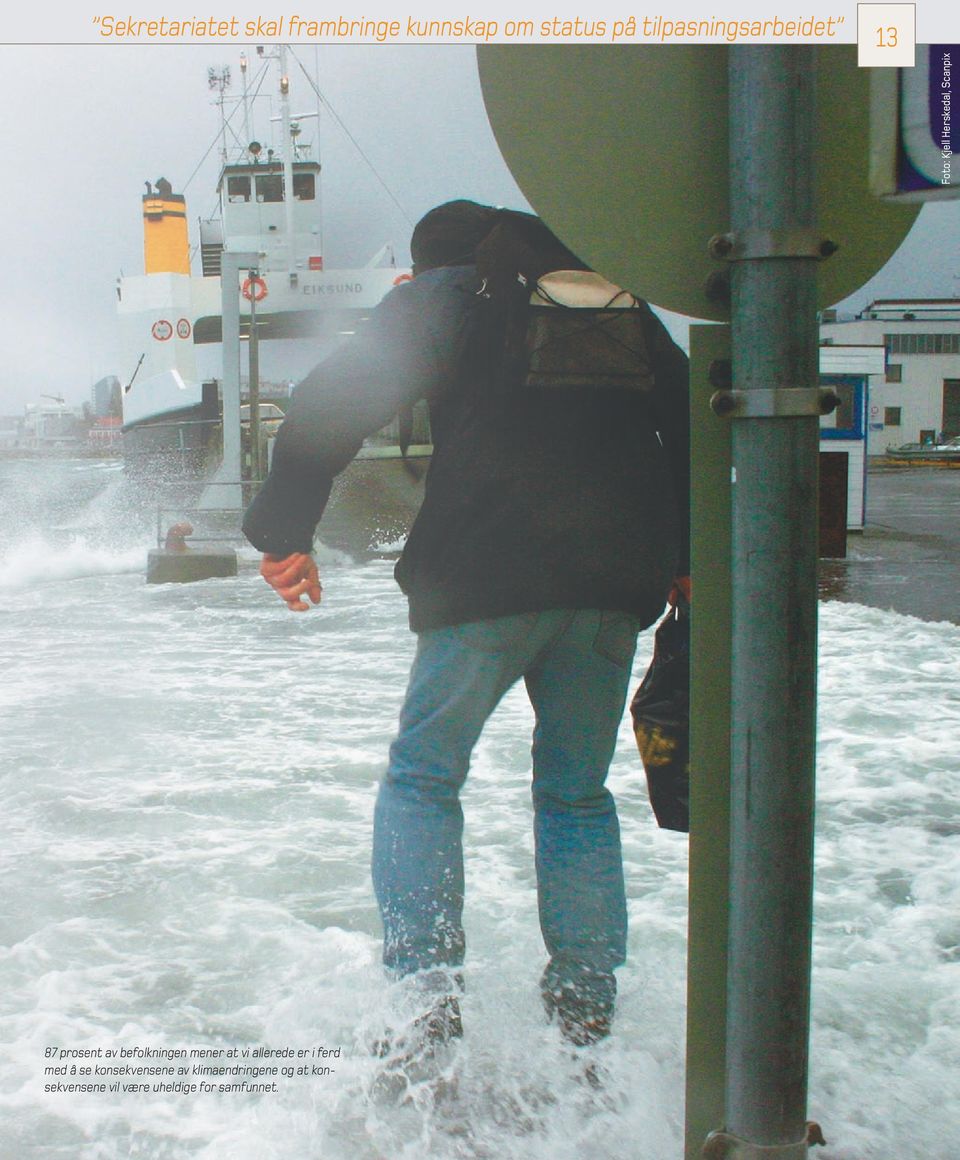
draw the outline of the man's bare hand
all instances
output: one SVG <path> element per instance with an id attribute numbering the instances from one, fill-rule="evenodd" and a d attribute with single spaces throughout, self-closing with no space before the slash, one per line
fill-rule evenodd
<path id="1" fill-rule="evenodd" d="M 673 606 L 677 605 L 682 597 L 688 605 L 692 603 L 692 586 L 690 576 L 679 576 L 674 578 L 673 584 L 668 595 L 668 603 Z"/>
<path id="2" fill-rule="evenodd" d="M 309 609 L 308 599 L 315 605 L 320 603 L 322 591 L 317 565 L 312 556 L 306 553 L 296 553 L 284 557 L 268 554 L 263 554 L 260 572 L 266 582 L 275 590 L 291 611 L 305 611 Z"/>

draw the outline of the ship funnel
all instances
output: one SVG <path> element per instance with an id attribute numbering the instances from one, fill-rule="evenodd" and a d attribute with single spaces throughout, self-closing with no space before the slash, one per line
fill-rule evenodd
<path id="1" fill-rule="evenodd" d="M 185 200 L 184 196 L 172 193 L 172 186 L 165 178 L 157 178 L 156 190 L 147 182 L 147 192 L 143 196 L 144 268 L 146 275 L 164 272 L 190 274 L 189 244 Z"/>

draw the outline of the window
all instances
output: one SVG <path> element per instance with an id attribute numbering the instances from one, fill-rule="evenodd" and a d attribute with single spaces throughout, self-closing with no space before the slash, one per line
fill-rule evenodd
<path id="1" fill-rule="evenodd" d="M 960 379 L 943 379 L 942 419 L 942 431 L 945 438 L 950 439 L 960 434 Z"/>
<path id="2" fill-rule="evenodd" d="M 886 369 L 885 381 L 889 383 L 902 383 L 902 372 L 903 368 L 902 364 L 894 363 L 888 363 Z"/>
<path id="3" fill-rule="evenodd" d="M 311 201 L 315 199 L 315 175 L 312 173 L 295 173 L 293 176 L 293 191 L 295 200 L 306 201 Z"/>
<path id="4" fill-rule="evenodd" d="M 256 177 L 257 201 L 272 203 L 283 202 L 283 180 L 281 174 L 263 174 Z"/>
<path id="5" fill-rule="evenodd" d="M 901 416 L 902 408 L 898 406 L 888 406 L 884 408 L 884 425 L 888 427 L 897 427 L 901 426 Z"/>
<path id="6" fill-rule="evenodd" d="M 229 176 L 227 180 L 227 188 L 228 200 L 231 202 L 246 202 L 250 200 L 251 190 L 251 182 L 249 176 L 244 175 L 242 176 Z"/>
<path id="7" fill-rule="evenodd" d="M 854 429 L 856 425 L 855 406 L 855 387 L 847 382 L 835 381 L 831 385 L 841 401 L 835 412 L 835 425 L 837 429 L 848 431 Z"/>
<path id="8" fill-rule="evenodd" d="M 835 410 L 827 415 L 821 416 L 820 423 L 821 439 L 862 439 L 865 415 L 864 404 L 866 377 L 862 375 L 836 374 L 820 376 L 820 386 L 830 387 L 839 399 L 839 404 Z"/>
<path id="9" fill-rule="evenodd" d="M 885 335 L 885 343 L 888 354 L 960 354 L 960 333 L 920 333 L 910 332 L 889 334 Z"/>

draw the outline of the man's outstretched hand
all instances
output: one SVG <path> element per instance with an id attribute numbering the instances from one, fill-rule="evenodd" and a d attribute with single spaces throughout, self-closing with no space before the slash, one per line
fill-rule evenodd
<path id="1" fill-rule="evenodd" d="M 688 605 L 692 603 L 692 586 L 690 576 L 679 576 L 674 578 L 673 584 L 668 595 L 668 603 L 672 606 L 677 605 L 681 599 L 684 599 Z"/>
<path id="2" fill-rule="evenodd" d="M 291 611 L 305 611 L 309 609 L 308 599 L 315 605 L 320 603 L 322 590 L 317 566 L 313 557 L 306 553 L 296 553 L 284 557 L 268 554 L 263 554 L 260 571 L 264 579 L 277 593 Z"/>

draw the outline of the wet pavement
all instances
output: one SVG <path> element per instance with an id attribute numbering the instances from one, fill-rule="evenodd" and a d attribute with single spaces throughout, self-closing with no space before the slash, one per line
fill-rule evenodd
<path id="1" fill-rule="evenodd" d="M 859 603 L 912 615 L 931 621 L 948 621 L 960 625 L 960 469 L 953 467 L 883 466 L 869 469 L 867 484 L 866 527 L 862 533 L 849 533 L 846 559 L 820 561 L 819 597 Z"/>

